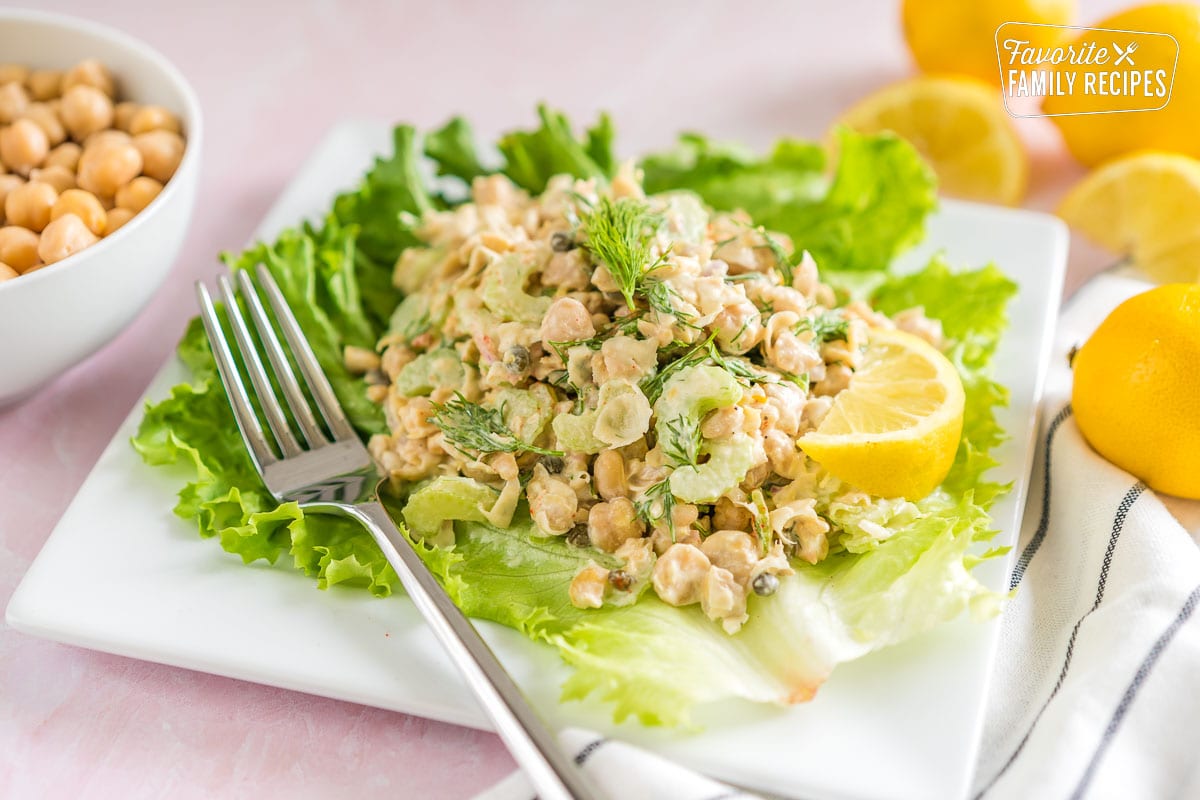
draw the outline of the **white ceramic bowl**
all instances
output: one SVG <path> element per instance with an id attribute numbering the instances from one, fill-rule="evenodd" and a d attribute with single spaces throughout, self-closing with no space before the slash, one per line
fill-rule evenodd
<path id="1" fill-rule="evenodd" d="M 150 46 L 116 30 L 84 20 L 40 12 L 0 9 L 0 61 L 25 64 L 31 67 L 65 69 L 86 58 L 95 57 L 111 69 L 124 99 L 164 106 L 180 116 L 187 144 L 180 166 L 157 198 L 118 231 L 73 256 L 24 276 L 0 283 L 0 406 L 15 403 L 98 350 L 131 322 L 168 275 L 186 233 L 195 198 L 202 142 L 201 112 L 195 93 L 177 69 Z"/>

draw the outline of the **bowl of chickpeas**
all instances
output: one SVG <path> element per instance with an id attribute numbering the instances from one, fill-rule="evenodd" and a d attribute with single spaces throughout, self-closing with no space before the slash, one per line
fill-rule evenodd
<path id="1" fill-rule="evenodd" d="M 0 407 L 20 400 L 95 352 L 131 322 L 166 278 L 183 241 L 193 208 L 200 160 L 201 114 L 195 93 L 175 67 L 147 45 L 113 29 L 79 19 L 39 12 L 0 9 L 0 186 Z"/>

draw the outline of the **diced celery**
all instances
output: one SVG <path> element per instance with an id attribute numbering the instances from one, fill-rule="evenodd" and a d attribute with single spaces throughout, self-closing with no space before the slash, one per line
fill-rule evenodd
<path id="1" fill-rule="evenodd" d="M 698 424 L 706 414 L 715 409 L 732 406 L 742 398 L 742 388 L 732 375 L 716 366 L 708 365 L 697 365 L 684 368 L 667 380 L 661 394 L 654 407 L 656 419 L 656 432 L 661 442 L 668 436 L 666 425 L 680 417 L 688 417 Z"/>
<path id="2" fill-rule="evenodd" d="M 389 333 L 402 335 L 408 341 L 432 327 L 428 298 L 424 292 L 417 292 L 407 295 L 397 307 L 390 318 L 389 327 Z"/>
<path id="3" fill-rule="evenodd" d="M 499 495 L 496 491 L 470 478 L 459 476 L 439 476 L 411 494 L 402 511 L 405 521 L 413 535 L 419 538 L 434 538 L 440 533 L 443 522 L 449 520 L 487 522 L 485 511 L 493 506 Z"/>
<path id="4" fill-rule="evenodd" d="M 669 477 L 671 494 L 687 503 L 714 503 L 724 494 L 739 485 L 754 465 L 757 457 L 754 441 L 745 433 L 737 433 L 728 439 L 703 442 L 700 454 L 708 456 L 708 461 L 697 466 L 684 466 L 676 468 Z"/>
<path id="5" fill-rule="evenodd" d="M 585 409 L 581 414 L 558 414 L 551 423 L 560 447 L 569 452 L 598 453 L 615 446 L 623 446 L 639 439 L 648 428 L 651 411 L 649 404 L 640 388 L 633 381 L 614 379 L 601 386 L 596 409 Z"/>
<path id="6" fill-rule="evenodd" d="M 531 389 L 504 388 L 496 392 L 488 404 L 501 410 L 505 424 L 519 439 L 528 444 L 533 444 L 549 422 L 553 414 L 554 398 L 548 387 L 544 384 L 538 383 Z"/>
<path id="7" fill-rule="evenodd" d="M 548 310 L 552 301 L 550 297 L 534 296 L 525 293 L 524 287 L 532 273 L 541 266 L 527 255 L 507 254 L 496 259 L 485 268 L 480 280 L 479 295 L 488 308 L 505 320 L 511 320 L 535 324 L 540 323 Z"/>
<path id="8" fill-rule="evenodd" d="M 465 381 L 465 371 L 457 352 L 448 348 L 440 348 L 420 355 L 402 369 L 396 379 L 395 385 L 398 391 L 404 395 L 410 397 L 430 394 L 435 388 L 442 387 L 460 389 Z"/>

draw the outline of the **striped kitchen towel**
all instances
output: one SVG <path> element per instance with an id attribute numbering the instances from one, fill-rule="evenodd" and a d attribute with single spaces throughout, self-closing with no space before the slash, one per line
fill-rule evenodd
<path id="1" fill-rule="evenodd" d="M 1196 609 L 1200 596 L 1200 503 L 1160 496 L 1092 451 L 1075 425 L 1070 403 L 1071 379 L 1068 356 L 1122 300 L 1151 287 L 1134 279 L 1103 274 L 1081 290 L 1062 314 L 1047 382 L 1039 450 L 1011 585 L 1017 592 L 1005 612 L 974 792 L 975 798 L 1120 798 L 1126 800 L 1200 796 L 1200 615 Z"/>
<path id="2" fill-rule="evenodd" d="M 1036 463 L 1010 587 L 1017 590 L 1005 613 L 974 788 L 974 800 L 1024 800 L 1200 798 L 1200 548 L 1200 502 L 1163 497 L 1093 453 L 1075 426 L 1070 403 L 1069 350 L 1082 343 L 1118 303 L 1150 286 L 1131 278 L 1103 275 L 1082 289 L 1063 312 L 1047 382 Z M 564 746 L 610 797 L 625 800 L 710 800 L 751 797 L 631 745 L 605 740 L 587 731 L 567 730 L 561 736 Z M 516 773 L 475 800 L 528 800 L 533 795 L 522 774 Z"/>

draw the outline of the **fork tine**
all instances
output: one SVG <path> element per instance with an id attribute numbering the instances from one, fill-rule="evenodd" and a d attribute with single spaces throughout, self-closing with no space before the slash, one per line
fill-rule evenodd
<path id="1" fill-rule="evenodd" d="M 200 316 L 215 359 L 220 377 L 230 403 L 241 435 L 260 474 L 266 466 L 279 460 L 272 451 L 251 405 L 244 385 L 238 372 L 207 288 L 200 280 L 195 285 L 201 312 Z"/>
<path id="2" fill-rule="evenodd" d="M 322 415 L 328 424 L 335 440 L 340 441 L 358 438 L 338 401 L 329 382 L 273 277 L 261 262 L 255 270 L 260 284 L 264 289 L 279 325 Z"/>
<path id="3" fill-rule="evenodd" d="M 238 347 L 268 423 L 285 458 L 298 455 L 303 452 L 290 429 L 286 416 L 270 382 L 240 309 L 232 284 L 227 275 L 220 275 L 219 280 L 220 288 Z"/>
<path id="4" fill-rule="evenodd" d="M 315 448 L 327 445 L 329 441 L 321 429 L 301 389 L 294 372 L 247 271 L 241 269 L 236 275 L 237 282 L 260 340 L 287 402 L 293 413 L 309 446 Z"/>

